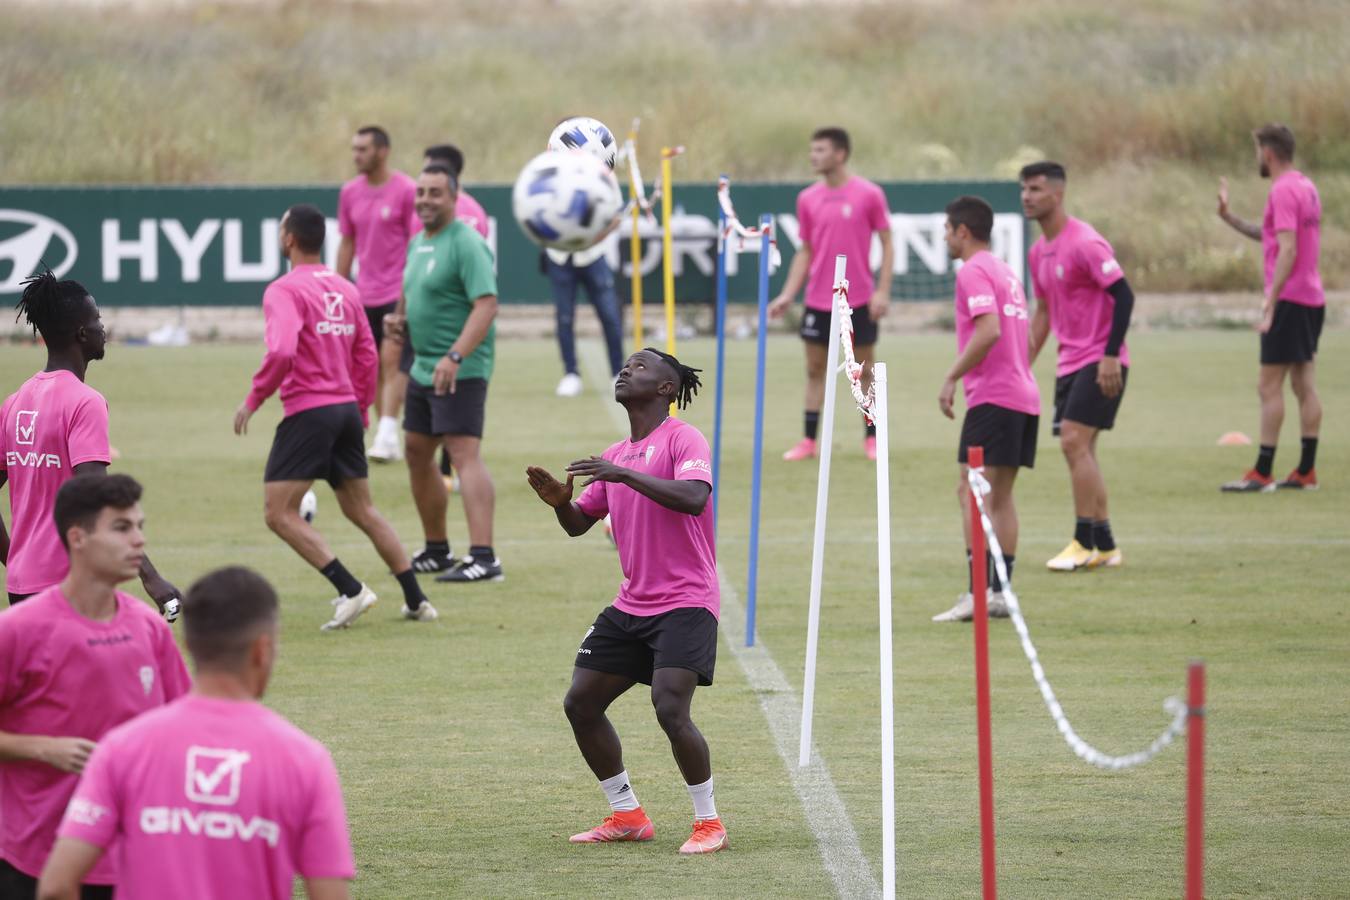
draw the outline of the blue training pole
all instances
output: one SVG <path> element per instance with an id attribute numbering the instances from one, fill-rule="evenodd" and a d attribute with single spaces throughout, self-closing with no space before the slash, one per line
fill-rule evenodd
<path id="1" fill-rule="evenodd" d="M 722 436 L 724 382 L 725 374 L 725 321 L 727 297 L 727 244 L 725 231 L 727 223 L 726 213 L 719 205 L 718 264 L 716 286 L 716 376 L 713 453 L 712 464 L 712 496 L 714 523 L 714 539 L 716 539 L 718 519 L 718 506 L 720 494 L 720 467 Z"/>
<path id="2" fill-rule="evenodd" d="M 771 214 L 763 214 L 760 218 L 761 240 L 759 260 L 757 353 L 756 360 L 756 386 L 752 478 L 747 599 L 746 646 L 754 646 L 756 608 L 760 505 L 762 475 L 767 315 L 769 292 L 769 273 L 773 223 Z"/>

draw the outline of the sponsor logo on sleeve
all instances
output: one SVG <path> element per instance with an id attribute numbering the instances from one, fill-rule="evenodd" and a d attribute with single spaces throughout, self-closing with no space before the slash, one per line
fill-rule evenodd
<path id="1" fill-rule="evenodd" d="M 84 798 L 76 796 L 71 801 L 67 809 L 66 816 L 67 821 L 78 825 L 90 827 L 96 826 L 100 820 L 110 814 L 109 809 Z"/>
<path id="2" fill-rule="evenodd" d="M 979 310 L 991 310 L 996 308 L 996 302 L 993 295 L 985 294 L 971 295 L 967 301 L 969 311 L 973 313 Z"/>
<path id="3" fill-rule="evenodd" d="M 1101 262 L 1101 269 L 1103 274 L 1109 274 L 1114 271 L 1119 271 L 1120 267 L 1116 259 L 1112 258 Z"/>
<path id="4" fill-rule="evenodd" d="M 702 459 L 688 459 L 683 462 L 679 469 L 679 473 L 692 472 L 711 474 L 711 467 L 709 461 Z"/>

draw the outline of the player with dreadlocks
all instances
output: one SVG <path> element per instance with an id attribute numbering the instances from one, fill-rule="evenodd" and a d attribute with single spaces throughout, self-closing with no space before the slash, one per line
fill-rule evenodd
<path id="1" fill-rule="evenodd" d="M 106 334 L 96 302 L 80 282 L 59 279 L 48 269 L 26 280 L 17 311 L 43 339 L 47 348 L 47 366 L 29 379 L 0 406 L 0 485 L 9 484 L 12 536 L 0 521 L 0 561 L 6 565 L 6 585 L 11 605 L 62 581 L 70 567 L 68 557 L 53 520 L 54 501 L 61 485 L 77 474 L 104 474 L 110 463 L 108 404 L 102 395 L 84 382 L 89 362 L 104 358 Z M 178 592 L 144 557 L 139 571 L 144 590 L 171 622 L 178 616 Z"/>
<path id="2" fill-rule="evenodd" d="M 674 357 L 647 347 L 628 358 L 615 382 L 615 398 L 628 412 L 632 436 L 596 456 L 570 463 L 565 484 L 540 467 L 527 467 L 527 480 L 542 500 L 553 507 L 560 526 L 572 537 L 583 534 L 608 513 L 611 517 L 624 580 L 612 605 L 604 609 L 581 641 L 564 707 L 583 757 L 599 781 L 613 812 L 599 826 L 571 837 L 573 843 L 652 840 L 653 824 L 639 805 L 623 763 L 620 739 L 605 713 L 610 704 L 638 682 L 650 686 L 652 702 L 694 804 L 693 834 L 680 849 L 681 854 L 712 853 L 727 846 L 727 835 L 715 809 L 709 747 L 689 715 L 695 687 L 713 683 L 720 601 L 712 520 L 710 451 L 706 439 L 694 426 L 668 415 L 671 402 L 684 409 L 700 386 L 698 370 L 683 365 Z M 580 499 L 572 501 L 575 477 L 586 478 Z"/>

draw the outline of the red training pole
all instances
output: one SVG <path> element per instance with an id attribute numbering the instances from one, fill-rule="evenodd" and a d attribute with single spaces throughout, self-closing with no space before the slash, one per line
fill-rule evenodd
<path id="1" fill-rule="evenodd" d="M 990 683 L 988 649 L 986 542 L 976 499 L 972 491 L 970 499 L 970 543 L 974 625 L 980 821 L 983 900 L 995 900 L 997 895 L 995 860 Z M 973 469 L 983 469 L 983 447 L 969 447 L 968 452 L 968 466 Z"/>
<path id="2" fill-rule="evenodd" d="M 1188 668 L 1187 765 L 1185 876 L 1185 900 L 1203 900 L 1204 894 L 1204 751 L 1205 729 L 1205 671 L 1203 661 L 1193 661 Z"/>

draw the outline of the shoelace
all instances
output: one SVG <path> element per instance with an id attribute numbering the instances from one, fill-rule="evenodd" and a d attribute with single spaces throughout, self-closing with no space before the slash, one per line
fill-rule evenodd
<path id="1" fill-rule="evenodd" d="M 691 839 L 711 838 L 717 836 L 724 830 L 721 825 L 719 820 L 699 820 L 695 819 L 693 830 Z"/>

